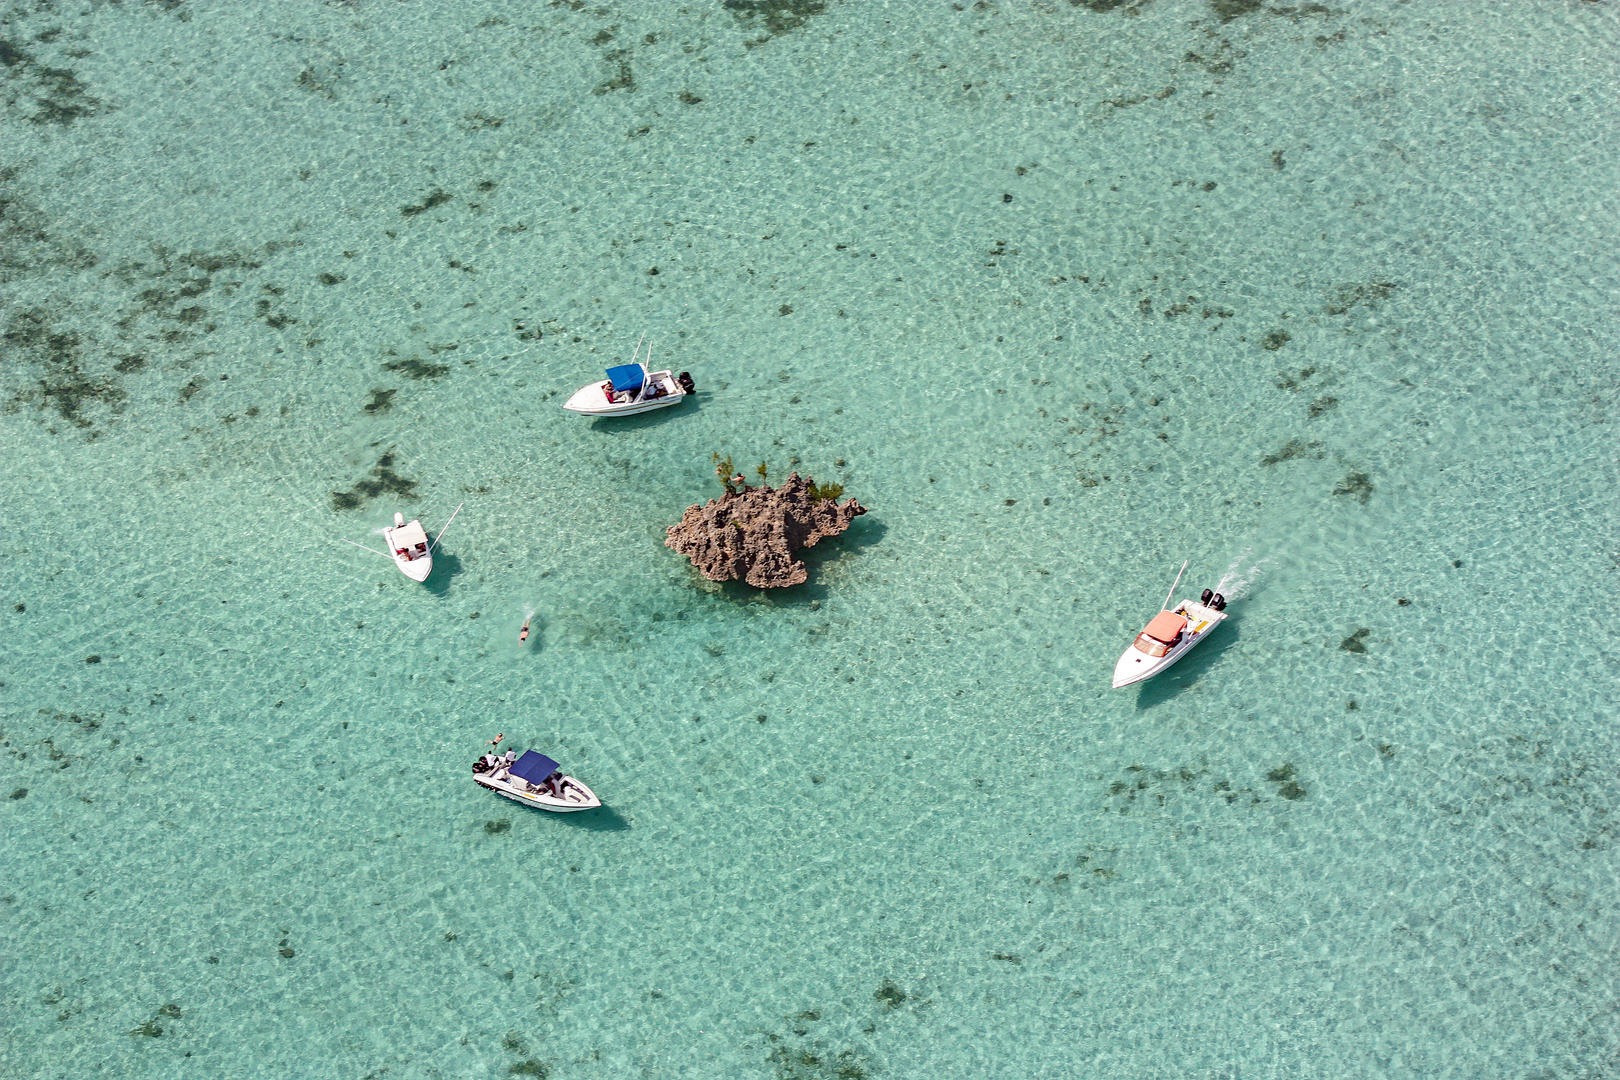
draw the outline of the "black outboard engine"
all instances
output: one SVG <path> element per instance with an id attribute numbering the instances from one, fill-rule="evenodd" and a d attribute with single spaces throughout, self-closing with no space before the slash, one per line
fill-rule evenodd
<path id="1" fill-rule="evenodd" d="M 1200 599 L 1200 603 L 1206 606 L 1210 604 L 1212 595 L 1213 595 L 1212 590 L 1206 588 L 1202 593 Z"/>
<path id="2" fill-rule="evenodd" d="M 478 774 L 489 772 L 491 767 L 488 759 L 488 755 L 477 759 L 473 764 L 473 773 Z"/>
<path id="3" fill-rule="evenodd" d="M 1210 606 L 1217 611 L 1224 611 L 1226 604 L 1225 598 L 1221 594 L 1215 593 Z"/>
<path id="4" fill-rule="evenodd" d="M 690 372 L 683 371 L 678 374 L 677 380 L 683 391 L 687 394 L 695 393 L 695 385 L 689 373 Z"/>

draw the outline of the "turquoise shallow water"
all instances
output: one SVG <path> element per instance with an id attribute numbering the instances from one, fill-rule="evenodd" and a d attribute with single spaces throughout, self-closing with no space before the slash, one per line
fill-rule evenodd
<path id="1" fill-rule="evenodd" d="M 1613 691 L 1620 639 L 1606 611 L 1615 578 L 1615 13 L 1607 4 L 1274 6 L 1240 3 L 219 4 L 14 4 L 0 20 L 6 94 L 0 168 L 5 500 L 0 1067 L 5 1076 L 602 1077 L 1599 1077 L 1620 1071 Z M 686 505 L 713 496 L 712 453 L 842 481 L 872 512 L 810 554 L 811 583 L 773 595 L 704 583 L 661 540 Z M 1190 590 L 1220 584 L 1234 600 L 1217 635 L 1156 682 L 1111 692 L 1108 671 L 1187 557 Z M 467 765 L 495 731 L 559 757 L 610 805 L 572 820 L 526 812 L 473 787 Z M 556 407 L 649 331 L 656 361 L 693 372 L 700 398 L 641 419 L 593 423 Z M 355 548 L 402 508 L 435 527 L 465 503 L 425 589 Z"/>

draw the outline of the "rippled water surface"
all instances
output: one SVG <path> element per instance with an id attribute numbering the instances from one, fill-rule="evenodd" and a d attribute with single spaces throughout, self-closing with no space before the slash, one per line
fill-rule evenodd
<path id="1" fill-rule="evenodd" d="M 6 458 L 0 757 L 0 1073 L 20 1077 L 1092 1078 L 1597 1077 L 1620 1071 L 1615 834 L 1616 527 L 1616 10 L 1606 3 L 1273 5 L 1235 0 L 1110 2 L 250 3 L 15 1 L 0 16 L 0 431 Z M 704 582 L 662 539 L 687 505 L 715 496 L 714 455 L 841 484 L 871 512 L 809 553 L 810 583 L 770 593 Z M 1229 620 L 1166 676 L 1114 692 L 1108 672 L 1189 558 L 1182 596 L 1222 587 Z M 558 757 L 608 804 L 573 818 L 528 812 L 473 786 L 467 765 L 495 732 Z M 697 399 L 634 420 L 590 421 L 557 406 L 647 335 L 656 364 L 693 372 Z M 425 587 L 363 550 L 398 509 L 436 529 L 462 504 Z"/>

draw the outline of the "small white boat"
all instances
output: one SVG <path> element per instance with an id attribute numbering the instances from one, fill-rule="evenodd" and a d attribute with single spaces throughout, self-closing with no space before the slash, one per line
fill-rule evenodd
<path id="1" fill-rule="evenodd" d="M 1199 601 L 1184 600 L 1172 608 L 1169 604 L 1182 574 L 1178 573 L 1162 610 L 1152 618 L 1116 663 L 1112 683 L 1116 689 L 1144 681 L 1174 664 L 1226 617 L 1224 596 L 1205 589 Z"/>
<path id="2" fill-rule="evenodd" d="M 588 787 L 573 777 L 563 774 L 555 761 L 532 750 L 526 751 L 520 756 L 514 750 L 498 755 L 491 750 L 473 763 L 473 774 L 476 783 L 504 797 L 522 804 L 554 812 L 575 812 L 601 807 L 601 801 Z"/>
<path id="3" fill-rule="evenodd" d="M 432 553 L 464 504 L 460 504 L 440 532 L 431 542 L 419 519 L 405 520 L 402 513 L 395 512 L 393 525 L 381 530 L 389 550 L 384 552 L 345 539 L 346 543 L 392 558 L 399 570 L 414 582 L 425 582 L 432 572 Z"/>
<path id="4" fill-rule="evenodd" d="M 678 404 L 686 396 L 695 392 L 695 385 L 688 371 L 674 375 L 672 370 L 649 372 L 645 364 L 634 361 L 641 344 L 639 341 L 630 363 L 606 369 L 606 381 L 591 383 L 579 389 L 563 404 L 563 408 L 583 415 L 600 416 L 620 416 L 637 414 Z"/>
<path id="5" fill-rule="evenodd" d="M 423 582 L 432 572 L 432 555 L 427 534 L 417 518 L 406 523 L 401 513 L 396 512 L 393 527 L 383 529 L 383 535 L 396 565 L 403 574 L 414 581 Z"/>

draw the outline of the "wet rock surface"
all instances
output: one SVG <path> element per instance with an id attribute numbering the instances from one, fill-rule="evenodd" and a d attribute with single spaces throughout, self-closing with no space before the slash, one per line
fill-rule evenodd
<path id="1" fill-rule="evenodd" d="M 680 523 L 669 528 L 665 545 L 687 556 L 705 577 L 716 582 L 741 579 L 758 588 L 779 588 L 803 583 L 809 577 L 803 563 L 795 558 L 795 552 L 842 532 L 866 509 L 852 498 L 840 504 L 834 498 L 816 498 L 811 481 L 793 473 L 778 488 L 741 486 L 741 491 L 728 490 L 721 498 L 687 508 Z"/>

